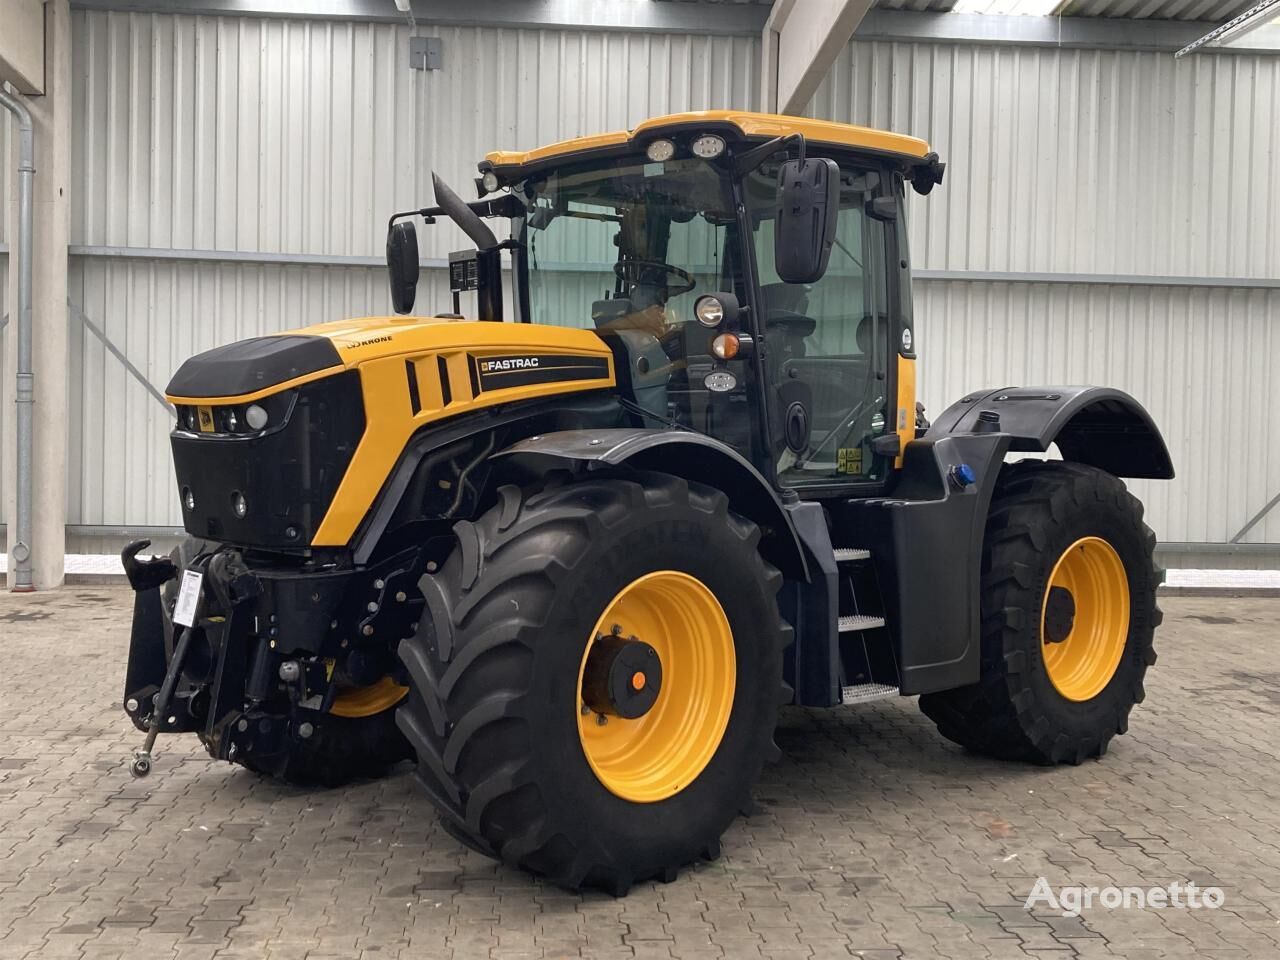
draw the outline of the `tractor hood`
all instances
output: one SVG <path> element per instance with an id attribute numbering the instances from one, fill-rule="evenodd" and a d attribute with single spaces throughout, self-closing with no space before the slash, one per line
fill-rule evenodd
<path id="1" fill-rule="evenodd" d="M 226 542 L 294 550 L 348 544 L 412 436 L 433 423 L 496 405 L 616 386 L 612 352 L 592 330 L 537 325 L 425 318 L 371 317 L 323 324 L 214 348 L 184 362 L 166 389 L 179 418 L 171 436 L 185 526 L 192 535 Z"/>
<path id="2" fill-rule="evenodd" d="M 608 358 L 611 352 L 592 331 L 540 325 L 463 321 L 438 318 L 377 316 L 336 321 L 242 341 L 210 349 L 183 362 L 165 390 L 173 404 L 249 402 L 288 386 L 292 387 L 388 357 L 433 352 L 466 353 L 476 358 L 477 374 L 489 370 L 478 362 L 496 352 L 517 363 L 523 358 L 526 370 L 549 369 L 540 356 L 522 356 L 520 352 L 554 351 Z M 551 359 L 565 360 L 556 353 Z"/>

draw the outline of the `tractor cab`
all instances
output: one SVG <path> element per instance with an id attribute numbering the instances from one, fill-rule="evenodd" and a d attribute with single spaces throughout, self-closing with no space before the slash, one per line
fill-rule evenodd
<path id="1" fill-rule="evenodd" d="M 414 212 L 428 218 L 448 214 L 477 242 L 477 250 L 451 255 L 453 295 L 475 289 L 482 320 L 505 320 L 498 257 L 509 250 L 515 296 L 514 319 L 527 323 L 593 329 L 614 353 L 621 399 L 645 426 L 690 429 L 726 444 L 783 487 L 838 491 L 884 484 L 903 445 L 915 436 L 914 351 L 903 205 L 904 181 L 925 192 L 942 179 L 943 166 L 921 141 L 862 128 L 789 118 L 779 136 L 780 117 L 708 112 L 651 120 L 632 133 L 570 141 L 527 154 L 492 153 L 479 165 L 481 201 L 465 205 L 437 179 L 438 207 Z M 388 247 L 394 289 L 412 292 L 404 276 L 416 266 L 416 234 L 397 214 Z M 509 231 L 490 230 L 483 217 L 508 219 Z M 411 310 L 412 298 L 401 298 L 396 309 Z M 494 232 L 510 232 L 500 244 Z"/>

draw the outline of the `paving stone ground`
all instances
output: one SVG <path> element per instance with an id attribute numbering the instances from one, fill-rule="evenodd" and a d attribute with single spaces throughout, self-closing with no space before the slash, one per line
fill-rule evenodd
<path id="1" fill-rule="evenodd" d="M 1276 958 L 1280 944 L 1280 600 L 1169 598 L 1147 700 L 1105 759 L 1073 768 L 1030 768 L 971 757 L 938 737 L 910 699 L 827 711 L 787 710 L 778 736 L 786 758 L 767 772 L 756 793 L 761 811 L 726 834 L 722 860 L 685 871 L 673 884 L 639 886 L 625 899 L 568 894 L 472 853 L 444 833 L 407 773 L 338 790 L 305 792 L 205 758 L 193 738 L 161 738 L 156 772 L 145 782 L 130 781 L 125 762 L 140 738 L 119 710 L 130 598 L 127 589 L 82 587 L 24 597 L 0 593 L 0 960 L 15 958 L 459 958 L 875 958 Z M 1225 901 L 1219 909 L 1085 909 L 1079 918 L 1022 904 L 1039 876 L 1053 886 L 1165 886 L 1174 882 L 1220 887 Z"/>

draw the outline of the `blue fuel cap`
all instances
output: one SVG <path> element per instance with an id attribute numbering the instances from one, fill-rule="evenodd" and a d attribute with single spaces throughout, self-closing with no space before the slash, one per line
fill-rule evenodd
<path id="1" fill-rule="evenodd" d="M 972 467 L 966 463 L 962 463 L 951 468 L 951 478 L 953 482 L 958 488 L 962 489 L 971 485 L 976 482 L 976 473 Z"/>

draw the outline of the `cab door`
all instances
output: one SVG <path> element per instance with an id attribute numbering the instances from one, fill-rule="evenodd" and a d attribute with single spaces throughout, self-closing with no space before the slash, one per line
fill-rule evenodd
<path id="1" fill-rule="evenodd" d="M 896 372 L 889 340 L 896 335 L 896 324 L 891 323 L 886 245 L 886 224 L 867 213 L 870 200 L 882 194 L 887 180 L 882 170 L 840 160 L 840 202 L 834 244 L 826 274 L 814 284 L 782 283 L 774 267 L 774 216 L 776 164 L 766 164 L 748 177 L 747 188 L 762 314 L 756 326 L 764 341 L 765 392 L 770 412 L 773 466 L 780 484 L 816 494 L 826 491 L 848 494 L 851 487 L 864 487 L 867 494 L 885 484 L 893 465 L 893 453 L 874 441 L 895 430 Z"/>

